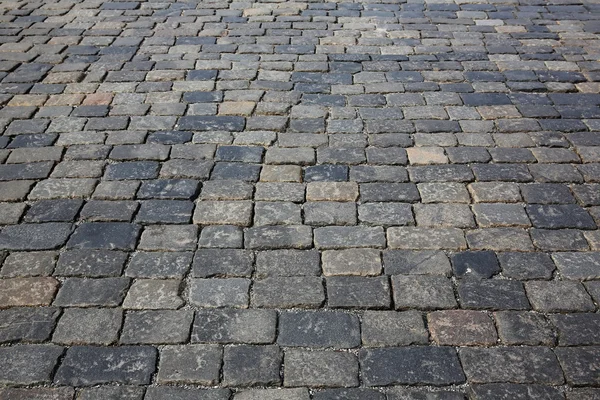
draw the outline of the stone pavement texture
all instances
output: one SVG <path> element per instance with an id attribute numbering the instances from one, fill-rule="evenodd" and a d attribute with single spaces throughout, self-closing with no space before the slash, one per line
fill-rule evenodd
<path id="1" fill-rule="evenodd" d="M 291 1 L 270 0 L 120 1 L 97 0 L 3 1 L 0 9 L 0 400 L 75 400 L 491 400 L 502 399 L 587 400 L 600 399 L 600 181 L 600 2 L 571 0 L 439 0 Z"/>

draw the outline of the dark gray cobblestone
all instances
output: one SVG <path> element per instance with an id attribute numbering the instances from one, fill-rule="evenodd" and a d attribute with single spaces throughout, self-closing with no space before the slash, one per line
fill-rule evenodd
<path id="1" fill-rule="evenodd" d="M 600 64 L 598 60 L 600 8 L 596 1 L 450 1 L 365 0 L 221 1 L 17 0 L 0 4 L 0 399 L 105 400 L 395 400 L 595 399 L 599 398 L 600 206 Z"/>

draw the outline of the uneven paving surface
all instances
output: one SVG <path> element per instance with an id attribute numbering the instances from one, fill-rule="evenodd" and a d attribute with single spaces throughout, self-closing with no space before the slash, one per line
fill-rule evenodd
<path id="1" fill-rule="evenodd" d="M 319 400 L 600 399 L 600 231 L 600 3 L 575 1 L 280 1 L 5 1 L 0 3 L 0 328 L 0 399 L 83 400 Z"/>

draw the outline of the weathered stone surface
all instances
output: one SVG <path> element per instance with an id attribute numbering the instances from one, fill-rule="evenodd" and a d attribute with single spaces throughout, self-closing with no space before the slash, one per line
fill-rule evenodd
<path id="1" fill-rule="evenodd" d="M 41 306 L 50 305 L 58 288 L 59 283 L 56 279 L 49 277 L 40 277 L 38 278 L 20 278 L 0 279 L 0 307 L 31 306 Z"/>
<path id="2" fill-rule="evenodd" d="M 381 258 L 379 250 L 371 249 L 349 249 L 345 250 L 330 250 L 322 252 L 323 274 L 327 276 L 346 275 L 359 275 L 363 276 L 374 275 L 379 275 L 381 272 Z"/>
<path id="3" fill-rule="evenodd" d="M 562 384 L 564 380 L 562 372 L 555 355 L 550 349 L 543 347 L 522 347 L 520 348 L 464 348 L 460 350 L 460 356 L 465 373 L 469 381 L 475 383 L 500 382 L 529 383 Z"/>
<path id="4" fill-rule="evenodd" d="M 278 345 L 269 345 L 267 346 L 240 346 L 226 347 L 223 356 L 223 382 L 229 386 L 254 386 L 279 385 L 281 381 L 280 372 L 283 355 Z"/>
<path id="5" fill-rule="evenodd" d="M 57 326 L 53 336 L 53 342 L 67 345 L 88 344 L 99 344 L 108 345 L 117 341 L 123 315 L 122 311 L 118 309 L 92 308 L 67 308 L 63 313 Z"/>
<path id="6" fill-rule="evenodd" d="M 456 351 L 452 348 L 438 347 L 405 347 L 360 350 L 360 362 L 364 383 L 368 386 L 376 386 L 398 384 L 413 384 L 417 383 L 435 385 L 445 385 L 463 383 L 465 379 Z"/>
<path id="7" fill-rule="evenodd" d="M 202 343 L 236 343 L 259 344 L 271 343 L 275 340 L 277 320 L 277 313 L 273 310 L 263 310 L 251 309 L 247 310 L 229 309 L 216 309 L 214 310 L 200 310 L 196 312 L 192 330 L 191 341 Z"/>
<path id="8" fill-rule="evenodd" d="M 49 307 L 39 307 L 35 308 L 25 307 L 14 307 L 9 309 L 0 311 L 0 319 L 2 322 L 0 325 L 0 343 L 21 342 L 42 342 L 48 340 L 55 326 L 60 313 L 59 308 Z"/>
<path id="9" fill-rule="evenodd" d="M 321 347 L 351 348 L 356 347 L 360 344 L 360 334 L 358 318 L 354 315 L 341 312 L 329 312 L 288 311 L 281 313 L 279 321 L 279 331 L 277 343 L 282 346 Z"/>
<path id="10" fill-rule="evenodd" d="M 9 226 L 4 227 L 0 233 L 0 249 L 13 250 L 47 250 L 59 248 L 66 242 L 72 230 L 72 225 L 69 223 L 53 223 L 35 224 L 25 224 Z"/>
<path id="11" fill-rule="evenodd" d="M 368 311 L 363 314 L 361 326 L 362 344 L 369 347 L 398 346 L 403 346 L 417 344 L 427 344 L 428 340 L 428 334 L 425 328 L 423 317 L 419 312 L 413 311 L 396 312 L 392 311 Z"/>
<path id="12" fill-rule="evenodd" d="M 157 352 L 155 348 L 147 346 L 92 347 L 87 346 L 69 348 L 54 378 L 54 383 L 60 385 L 83 386 L 91 386 L 104 383 L 115 383 L 141 385 L 149 383 L 156 366 Z"/>
<path id="13" fill-rule="evenodd" d="M 355 355 L 350 353 L 327 351 L 314 351 L 288 350 L 285 355 L 284 385 L 290 387 L 299 386 L 322 387 L 347 387 L 358 386 L 358 361 Z"/>
<path id="14" fill-rule="evenodd" d="M 53 345 L 16 345 L 16 346 L 0 348 L 0 359 L 2 366 L 0 370 L 0 383 L 7 385 L 25 385 L 50 383 L 55 366 L 64 351 L 62 347 Z"/>
<path id="15" fill-rule="evenodd" d="M 165 346 L 161 351 L 160 356 L 159 371 L 157 377 L 157 381 L 162 384 L 176 383 L 183 384 L 197 384 L 209 386 L 214 385 L 219 382 L 219 374 L 222 363 L 222 350 L 220 346 L 214 345 L 188 345 L 186 346 Z"/>
<path id="16" fill-rule="evenodd" d="M 66 245 L 70 248 L 81 249 L 100 249 L 123 250 L 132 250 L 135 246 L 140 230 L 140 226 L 124 223 L 86 223 L 78 226 Z"/>
<path id="17" fill-rule="evenodd" d="M 437 311 L 428 314 L 428 326 L 432 337 L 435 342 L 441 345 L 467 346 L 478 345 L 491 345 L 496 343 L 497 336 L 493 321 L 487 314 L 483 312 L 464 310 L 449 310 L 445 311 Z"/>

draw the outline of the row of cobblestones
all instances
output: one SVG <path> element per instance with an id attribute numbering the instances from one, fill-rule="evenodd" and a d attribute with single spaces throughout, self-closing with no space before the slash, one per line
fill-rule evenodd
<path id="1" fill-rule="evenodd" d="M 0 2 L 0 400 L 528 400 L 591 400 L 600 398 L 600 60 L 600 6 L 595 0 L 296 0 L 143 0 L 9 0 Z"/>

